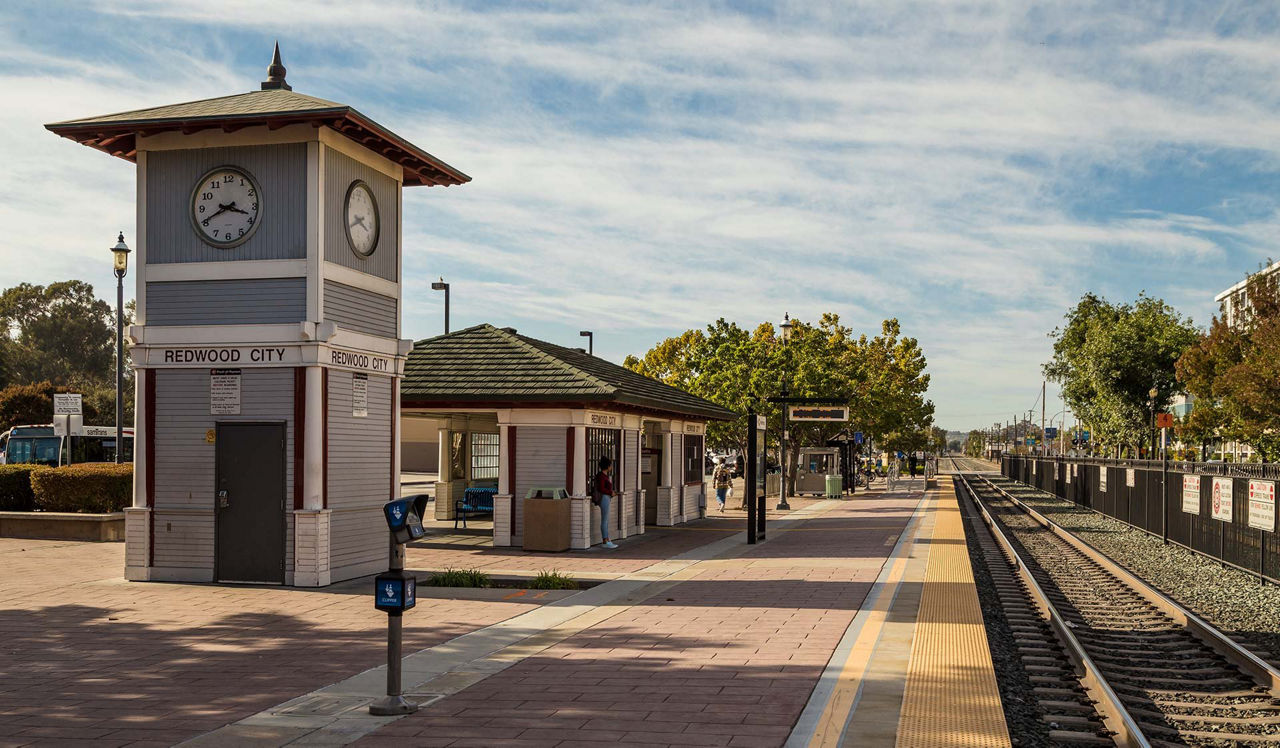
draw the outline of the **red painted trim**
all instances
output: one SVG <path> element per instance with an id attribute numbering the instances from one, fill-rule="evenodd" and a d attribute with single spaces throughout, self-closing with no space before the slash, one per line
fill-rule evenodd
<path id="1" fill-rule="evenodd" d="M 298 366 L 295 370 L 294 385 L 294 407 L 293 438 L 294 442 L 293 467 L 293 508 L 298 511 L 304 507 L 304 457 L 306 426 L 306 369 Z"/>
<path id="2" fill-rule="evenodd" d="M 574 480 L 575 436 L 575 427 L 570 426 L 567 428 L 566 447 L 566 490 L 572 494 Z"/>
<path id="3" fill-rule="evenodd" d="M 322 507 L 328 509 L 329 450 L 329 431 L 328 427 L 329 399 L 329 369 L 322 368 L 322 425 L 322 494 Z"/>
<path id="4" fill-rule="evenodd" d="M 509 490 L 512 495 L 512 503 L 510 515 L 510 534 L 513 539 L 516 532 L 516 516 L 515 507 L 518 499 L 515 495 L 516 489 L 516 451 L 517 427 L 511 425 L 508 429 L 508 478 Z"/>

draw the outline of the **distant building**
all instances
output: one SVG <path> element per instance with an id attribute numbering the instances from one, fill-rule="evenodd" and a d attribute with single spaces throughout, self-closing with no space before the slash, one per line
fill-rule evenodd
<path id="1" fill-rule="evenodd" d="M 1214 298 L 1215 302 L 1219 303 L 1223 317 L 1228 325 L 1234 325 L 1249 308 L 1249 303 L 1247 290 L 1250 280 L 1257 276 L 1266 276 L 1280 269 L 1280 261 L 1276 261 L 1257 273 L 1250 276 L 1219 293 Z"/>

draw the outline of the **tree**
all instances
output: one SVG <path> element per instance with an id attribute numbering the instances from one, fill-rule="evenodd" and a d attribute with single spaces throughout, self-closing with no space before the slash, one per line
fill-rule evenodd
<path id="1" fill-rule="evenodd" d="M 29 385 L 11 385 L 0 390 L 0 433 L 18 425 L 45 424 L 51 422 L 53 411 L 53 394 L 73 391 L 69 388 L 46 381 Z M 98 418 L 100 411 L 92 400 L 83 398 L 84 422 L 89 423 Z M 114 404 L 111 404 L 112 421 L 114 414 Z"/>
<path id="2" fill-rule="evenodd" d="M 1190 321 L 1161 300 L 1142 295 L 1132 304 L 1114 305 L 1093 294 L 1085 294 L 1074 308 L 1065 315 L 1066 324 L 1050 333 L 1054 341 L 1054 356 L 1043 367 L 1045 376 L 1061 385 L 1064 399 L 1078 417 L 1090 426 L 1095 439 L 1106 445 L 1136 447 L 1146 441 L 1153 410 L 1149 390 L 1156 388 L 1155 412 L 1163 411 L 1180 388 L 1174 364 L 1198 335 Z"/>
<path id="3" fill-rule="evenodd" d="M 979 430 L 971 430 L 964 443 L 963 451 L 966 456 L 975 458 L 979 458 L 983 456 L 985 444 L 985 440 L 983 432 Z"/>
<path id="4" fill-rule="evenodd" d="M 8 334 L 3 337 L 3 357 L 6 382 L 27 384 L 46 381 L 64 385 L 80 385 L 114 380 L 114 310 L 108 303 L 95 297 L 91 284 L 72 280 L 41 286 L 24 283 L 4 291 L 0 296 L 0 321 Z"/>
<path id="5" fill-rule="evenodd" d="M 855 338 L 851 329 L 841 325 L 836 314 L 824 314 L 814 325 L 795 320 L 789 340 L 784 344 L 771 323 L 763 323 L 750 332 L 720 318 L 703 331 L 692 330 L 659 343 L 642 357 L 628 356 L 623 365 L 744 414 L 751 405 L 766 417 L 775 434 L 782 422 L 782 408 L 765 400 L 779 394 L 785 376 L 792 397 L 830 398 L 850 405 L 852 424 L 800 422 L 791 425 L 788 474 L 794 478 L 798 454 L 796 445 L 822 445 L 848 425 L 860 430 L 886 449 L 923 449 L 932 420 L 933 404 L 924 398 L 929 382 L 925 358 L 915 339 L 903 337 L 897 320 L 884 321 L 880 336 Z M 742 418 L 726 424 L 712 424 L 708 429 L 708 446 L 745 450 L 747 425 Z"/>
<path id="6" fill-rule="evenodd" d="M 1215 316 L 1209 329 L 1188 348 L 1177 364 L 1178 376 L 1196 400 L 1187 428 L 1188 434 L 1198 436 L 1202 442 L 1214 436 L 1241 441 L 1253 447 L 1266 462 L 1280 457 L 1280 287 L 1280 279 L 1275 274 L 1255 273 L 1247 279 L 1245 294 L 1247 305 L 1235 310 L 1234 323 L 1228 323 L 1225 305 L 1220 316 Z"/>

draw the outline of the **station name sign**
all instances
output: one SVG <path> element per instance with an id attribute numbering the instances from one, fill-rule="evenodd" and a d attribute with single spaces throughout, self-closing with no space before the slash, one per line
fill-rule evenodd
<path id="1" fill-rule="evenodd" d="M 369 354 L 335 349 L 330 351 L 330 358 L 329 362 L 332 366 L 367 371 L 387 373 L 392 372 L 392 358 Z"/>
<path id="2" fill-rule="evenodd" d="M 193 347 L 156 348 L 148 350 L 148 363 L 175 366 L 191 365 L 196 366 L 250 364 L 288 364 L 301 362 L 300 353 L 298 347 L 273 346 L 236 347 L 197 346 Z"/>
<path id="3" fill-rule="evenodd" d="M 841 422 L 849 420 L 849 410 L 847 406 L 816 406 L 792 405 L 789 411 L 789 418 L 793 421 L 810 421 Z"/>

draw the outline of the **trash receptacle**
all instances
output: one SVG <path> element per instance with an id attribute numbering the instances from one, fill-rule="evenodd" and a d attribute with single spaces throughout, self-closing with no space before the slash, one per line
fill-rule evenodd
<path id="1" fill-rule="evenodd" d="M 569 550 L 571 543 L 571 509 L 572 503 L 568 498 L 568 491 L 561 487 L 536 487 L 529 490 L 523 500 L 523 550 L 558 552 Z"/>
<path id="2" fill-rule="evenodd" d="M 837 474 L 834 475 L 828 474 L 825 480 L 825 498 L 841 498 L 843 495 L 843 480 L 841 475 Z"/>

